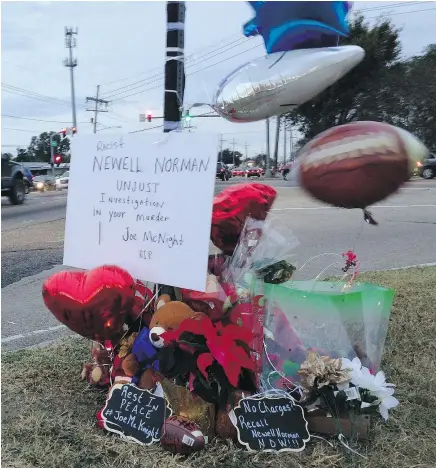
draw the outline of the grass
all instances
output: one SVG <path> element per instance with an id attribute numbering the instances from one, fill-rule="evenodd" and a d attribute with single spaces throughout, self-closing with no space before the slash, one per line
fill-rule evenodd
<path id="1" fill-rule="evenodd" d="M 88 361 L 90 343 L 84 340 L 68 339 L 61 343 L 47 348 L 14 352 L 2 355 L 2 464 L 9 468 L 28 468 L 33 467 L 56 468 L 62 467 L 79 468 L 107 467 L 128 468 L 216 467 L 237 468 L 258 468 L 271 466 L 275 468 L 337 468 L 412 468 L 434 467 L 436 458 L 436 325 L 434 309 L 436 302 L 436 268 L 418 268 L 407 270 L 366 273 L 361 275 L 362 280 L 394 288 L 396 294 L 382 367 L 388 375 L 390 382 L 396 383 L 400 406 L 392 411 L 388 423 L 376 421 L 372 428 L 370 441 L 366 444 L 350 443 L 365 459 L 355 455 L 333 440 L 333 448 L 320 439 L 313 439 L 302 454 L 251 454 L 226 441 L 214 441 L 202 452 L 184 459 L 175 457 L 155 446 L 148 448 L 124 442 L 114 435 L 106 433 L 95 427 L 95 413 L 103 406 L 105 394 L 87 387 L 80 379 L 82 363 Z"/>

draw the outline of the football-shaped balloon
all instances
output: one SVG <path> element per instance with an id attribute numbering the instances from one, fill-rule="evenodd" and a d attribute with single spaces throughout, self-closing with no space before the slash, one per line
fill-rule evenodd
<path id="1" fill-rule="evenodd" d="M 205 438 L 198 425 L 181 416 L 173 415 L 164 421 L 163 434 L 160 440 L 162 447 L 166 450 L 174 454 L 178 454 L 187 455 L 203 449 L 206 443 Z"/>
<path id="2" fill-rule="evenodd" d="M 126 315 L 131 312 L 135 296 L 135 280 L 123 269 L 116 266 L 102 266 L 86 272 L 68 271 L 61 271 L 48 278 L 44 283 L 42 289 L 42 294 L 45 304 L 57 319 L 73 331 L 85 337 L 98 341 L 113 339 L 122 329 Z"/>
<path id="3" fill-rule="evenodd" d="M 418 139 L 405 130 L 380 122 L 359 121 L 340 126 L 334 127 L 320 134 L 302 148 L 299 159 L 300 180 L 302 187 L 314 197 L 326 203 L 343 208 L 364 208 L 384 199 L 393 193 L 410 178 L 417 161 L 426 157 L 428 150 Z"/>

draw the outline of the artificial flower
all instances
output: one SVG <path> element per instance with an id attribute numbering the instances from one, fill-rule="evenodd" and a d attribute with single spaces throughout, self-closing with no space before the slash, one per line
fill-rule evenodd
<path id="1" fill-rule="evenodd" d="M 336 385 L 344 382 L 348 380 L 348 374 L 342 367 L 342 363 L 340 359 L 334 359 L 327 356 L 321 356 L 314 352 L 309 352 L 305 361 L 301 365 L 298 373 L 301 377 L 300 385 L 305 389 L 309 391 L 316 385 L 319 389 L 328 385 Z"/>
<path id="2" fill-rule="evenodd" d="M 386 388 L 382 390 L 372 392 L 370 393 L 378 398 L 375 403 L 379 405 L 378 410 L 381 415 L 384 419 L 386 421 L 389 415 L 388 412 L 389 410 L 398 406 L 399 402 L 394 396 L 393 398 L 394 388 Z"/>

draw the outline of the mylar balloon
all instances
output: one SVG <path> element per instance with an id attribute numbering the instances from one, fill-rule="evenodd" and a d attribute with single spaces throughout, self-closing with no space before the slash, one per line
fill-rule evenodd
<path id="1" fill-rule="evenodd" d="M 284 2 L 272 1 L 254 1 L 249 2 L 256 13 L 254 18 L 243 27 L 245 37 L 259 34 L 263 37 L 267 54 L 305 48 L 338 46 L 338 36 L 347 36 L 349 32 L 347 17 L 350 7 L 349 1 L 288 1 Z"/>
<path id="2" fill-rule="evenodd" d="M 364 209 L 368 206 L 384 199 L 394 192 L 411 177 L 416 162 L 426 157 L 428 150 L 419 140 L 407 131 L 384 123 L 359 121 L 329 129 L 316 137 L 301 149 L 299 159 L 300 182 L 303 188 L 319 200 L 339 207 Z"/>
<path id="3" fill-rule="evenodd" d="M 44 282 L 42 290 L 42 296 L 47 307 L 57 319 L 73 331 L 87 338 L 97 341 L 114 339 L 122 330 L 125 317 L 131 312 L 135 295 L 135 281 L 128 272 L 116 266 L 101 266 L 88 272 L 62 271 L 53 275 Z"/>
<path id="4" fill-rule="evenodd" d="M 213 108 L 223 117 L 233 122 L 253 122 L 275 115 L 280 115 L 288 112 L 316 96 L 341 78 L 359 63 L 364 57 L 364 50 L 357 46 L 343 46 L 338 47 L 295 50 L 284 53 L 276 53 L 254 60 L 243 65 L 234 71 L 221 82 L 215 94 L 213 101 Z"/>

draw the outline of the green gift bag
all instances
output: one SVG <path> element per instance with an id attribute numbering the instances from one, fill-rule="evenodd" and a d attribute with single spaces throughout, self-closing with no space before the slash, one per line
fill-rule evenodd
<path id="1" fill-rule="evenodd" d="M 270 348 L 274 348 L 275 361 L 279 364 L 302 361 L 301 351 L 295 359 L 295 348 L 310 350 L 334 357 L 360 358 L 363 364 L 374 372 L 379 368 L 383 352 L 394 295 L 393 290 L 362 282 L 353 283 L 318 281 L 292 281 L 278 285 L 264 284 L 264 291 L 266 302 L 265 324 L 266 332 L 272 342 Z"/>

